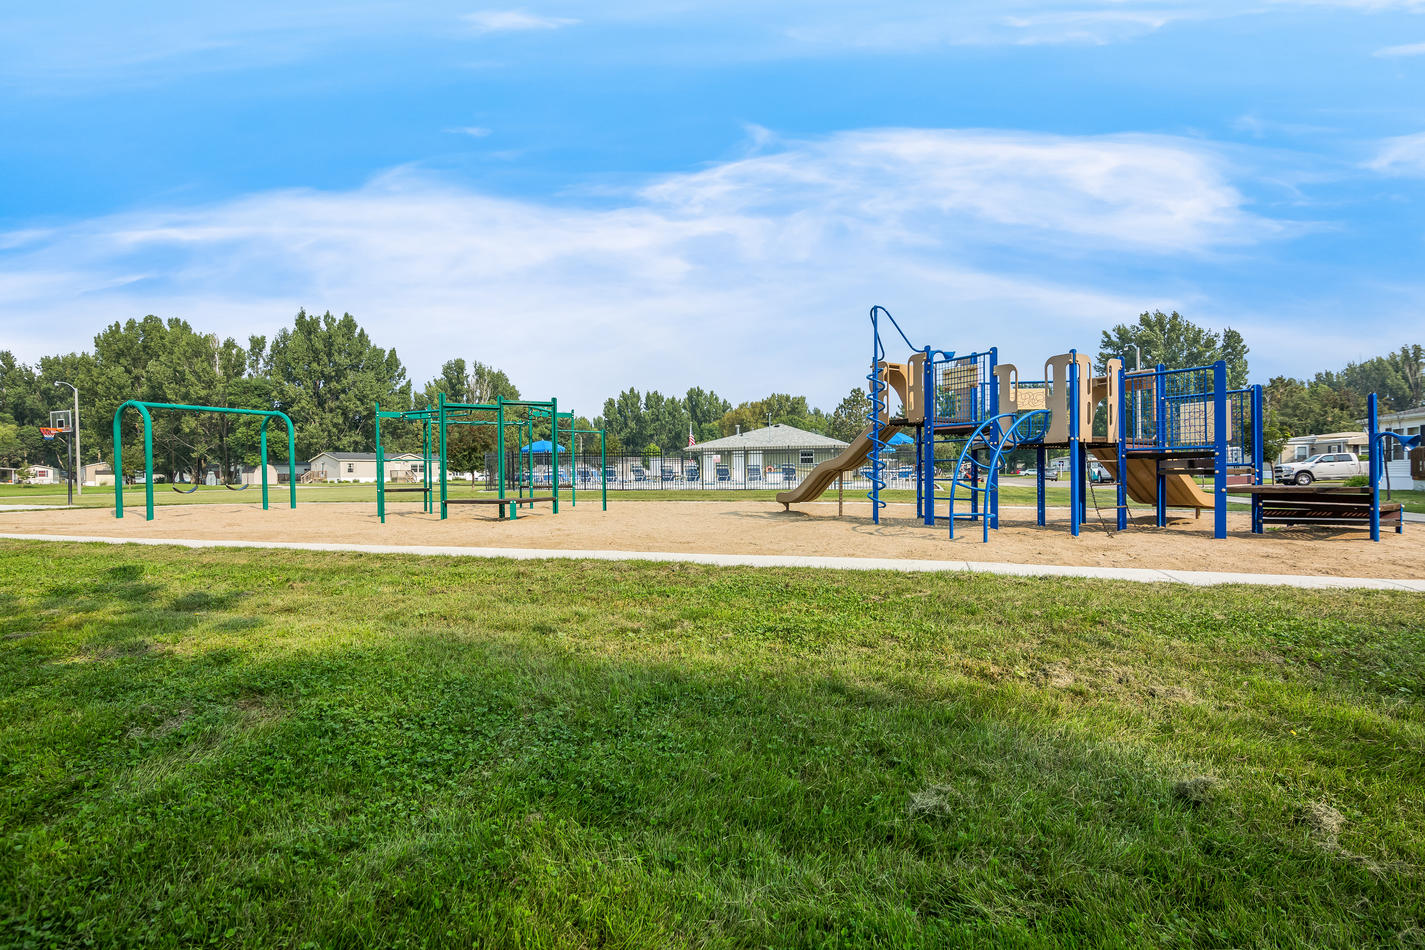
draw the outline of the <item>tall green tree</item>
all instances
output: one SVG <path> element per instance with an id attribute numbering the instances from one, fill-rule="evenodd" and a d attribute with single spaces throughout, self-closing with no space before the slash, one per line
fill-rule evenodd
<path id="1" fill-rule="evenodd" d="M 329 312 L 311 316 L 303 310 L 298 313 L 291 328 L 280 330 L 269 344 L 263 369 L 271 381 L 273 400 L 293 419 L 297 429 L 298 457 L 305 460 L 324 450 L 349 451 L 371 451 L 374 446 L 374 404 L 403 409 L 411 407 L 411 385 L 396 352 L 376 346 L 348 312 L 338 319 Z"/>
<path id="2" fill-rule="evenodd" d="M 711 390 L 705 390 L 699 387 L 694 387 L 687 390 L 683 399 L 683 404 L 693 428 L 695 439 L 700 442 L 718 438 L 720 434 L 719 423 L 722 417 L 731 407 L 730 403 Z"/>
<path id="3" fill-rule="evenodd" d="M 620 446 L 640 449 L 650 441 L 648 424 L 644 412 L 644 402 L 638 390 L 631 388 L 605 401 L 602 415 L 595 419 L 595 425 L 607 429 L 611 438 L 617 440 Z"/>
<path id="4" fill-rule="evenodd" d="M 1155 311 L 1141 313 L 1133 324 L 1118 324 L 1102 332 L 1096 365 L 1101 373 L 1110 359 L 1121 358 L 1126 369 L 1133 369 L 1139 353 L 1144 370 L 1160 363 L 1170 368 L 1177 368 L 1210 365 L 1220 359 L 1227 363 L 1227 387 L 1234 389 L 1245 387 L 1248 376 L 1247 347 L 1240 333 L 1228 327 L 1221 335 L 1189 321 L 1174 310 L 1171 314 Z"/>
<path id="5" fill-rule="evenodd" d="M 1266 425 L 1279 435 L 1286 437 L 1344 431 L 1357 431 L 1366 410 L 1366 401 L 1362 395 L 1341 385 L 1335 374 L 1322 373 L 1309 382 L 1287 377 L 1274 377 L 1264 388 Z"/>
<path id="6" fill-rule="evenodd" d="M 827 424 L 827 416 L 811 408 L 806 397 L 780 393 L 772 393 L 762 399 L 742 403 L 725 413 L 720 421 L 721 435 L 733 435 L 740 427 L 743 432 L 775 424 L 782 424 L 813 431 L 823 431 Z"/>
<path id="7" fill-rule="evenodd" d="M 658 444 L 665 454 L 672 455 L 687 444 L 691 418 L 682 399 L 663 395 L 656 391 L 649 391 L 644 398 L 644 415 L 649 441 Z"/>
<path id="8" fill-rule="evenodd" d="M 860 386 L 852 389 L 848 395 L 844 397 L 831 414 L 828 423 L 826 434 L 841 441 L 850 442 L 868 425 L 867 415 L 869 411 L 866 392 Z"/>

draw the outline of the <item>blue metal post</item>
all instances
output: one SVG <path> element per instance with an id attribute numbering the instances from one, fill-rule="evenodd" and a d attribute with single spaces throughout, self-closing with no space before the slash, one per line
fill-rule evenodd
<path id="1" fill-rule="evenodd" d="M 1263 421 L 1263 393 L 1261 385 L 1250 386 L 1251 424 L 1253 451 L 1253 484 L 1260 487 L 1263 483 L 1264 474 Z M 1251 509 L 1252 533 L 1264 534 L 1264 526 L 1262 512 L 1262 499 L 1260 494 L 1254 492 L 1251 497 Z"/>
<path id="2" fill-rule="evenodd" d="M 873 329 L 873 346 L 868 380 L 872 414 L 871 425 L 870 479 L 871 483 L 870 498 L 872 505 L 872 524 L 879 524 L 879 514 L 881 503 L 879 498 L 882 398 L 879 365 L 881 353 L 877 321 L 877 310 L 873 307 L 871 314 Z"/>
<path id="3" fill-rule="evenodd" d="M 987 377 L 989 412 L 987 418 L 996 418 L 999 414 L 999 393 L 994 374 L 997 363 L 997 348 L 992 346 L 988 352 L 988 373 Z M 988 482 L 987 513 L 991 520 L 991 526 L 997 530 L 999 526 L 998 521 L 999 506 L 998 471 L 991 470 L 987 474 Z M 995 427 L 996 444 L 993 449 L 998 449 L 1005 436 L 1002 426 L 998 422 Z M 996 464 L 994 460 L 998 453 L 991 452 L 991 467 Z"/>
<path id="4" fill-rule="evenodd" d="M 558 421 L 557 398 L 551 397 L 551 409 L 550 413 L 551 423 L 551 477 L 553 501 L 552 506 L 553 513 L 557 514 L 559 510 L 558 455 L 559 450 L 557 420 Z"/>
<path id="5" fill-rule="evenodd" d="M 1126 409 L 1127 405 L 1126 375 L 1121 368 L 1118 372 L 1118 384 L 1119 402 L 1118 407 L 1117 472 L 1115 493 L 1117 518 L 1116 523 L 1118 531 L 1125 530 L 1127 526 L 1127 460 L 1126 445 L 1128 426 Z"/>
<path id="6" fill-rule="evenodd" d="M 1159 362 L 1155 368 L 1154 419 L 1156 445 L 1161 451 L 1167 448 L 1166 392 L 1166 366 Z M 1156 520 L 1159 527 L 1166 526 L 1165 479 L 1162 469 L 1162 457 L 1156 459 Z"/>
<path id="7" fill-rule="evenodd" d="M 1378 542 L 1380 538 L 1380 511 L 1379 484 L 1381 477 L 1381 466 L 1380 462 L 1381 450 L 1378 444 L 1378 405 L 1376 393 L 1370 393 L 1368 400 L 1368 438 L 1367 447 L 1369 455 L 1368 474 L 1371 495 L 1370 512 L 1370 530 L 1371 540 Z"/>
<path id="8" fill-rule="evenodd" d="M 1036 484 L 1037 510 L 1037 525 L 1042 526 L 1046 525 L 1046 475 L 1045 468 L 1047 461 L 1047 451 L 1045 446 L 1041 444 L 1037 447 Z"/>
<path id="9" fill-rule="evenodd" d="M 923 372 L 922 397 L 924 401 L 923 424 L 922 428 L 923 458 L 920 474 L 921 490 L 924 500 L 922 513 L 924 525 L 934 526 L 936 514 L 935 481 L 935 468 L 936 460 L 935 443 L 937 395 L 935 389 L 934 358 L 931 349 L 927 346 Z"/>
<path id="10" fill-rule="evenodd" d="M 1229 417 L 1226 390 L 1226 368 L 1225 361 L 1218 360 L 1213 367 L 1214 393 L 1214 537 L 1218 539 L 1227 538 L 1227 477 L 1228 457 L 1227 453 Z"/>
<path id="11" fill-rule="evenodd" d="M 1079 374 L 1075 350 L 1071 350 L 1068 379 L 1069 433 L 1069 455 L 1071 534 L 1076 537 L 1080 534 L 1083 512 L 1080 497 L 1083 490 L 1080 477 L 1081 470 Z"/>

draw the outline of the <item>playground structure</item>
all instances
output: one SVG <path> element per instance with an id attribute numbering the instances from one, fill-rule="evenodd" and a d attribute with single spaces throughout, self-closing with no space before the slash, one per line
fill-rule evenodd
<path id="1" fill-rule="evenodd" d="M 1155 524 L 1166 527 L 1168 507 L 1212 511 L 1214 538 L 1227 537 L 1228 494 L 1249 495 L 1252 533 L 1262 534 L 1266 525 L 1315 524 L 1367 527 L 1378 541 L 1382 517 L 1403 532 L 1401 505 L 1380 505 L 1378 482 L 1384 443 L 1395 434 L 1378 432 L 1375 395 L 1370 398 L 1369 434 L 1371 471 L 1369 488 L 1264 486 L 1262 387 L 1228 388 L 1225 362 L 1199 367 L 1125 370 L 1120 359 L 1110 359 L 1100 375 L 1089 357 L 1074 350 L 1047 359 L 1041 380 L 1021 380 L 1016 365 L 998 362 L 998 349 L 966 354 L 913 345 L 890 313 L 878 305 L 870 311 L 873 336 L 868 391 L 868 425 L 840 455 L 819 465 L 796 488 L 777 494 L 783 506 L 815 500 L 848 471 L 869 461 L 871 518 L 879 524 L 886 481 L 884 456 L 897 432 L 915 438 L 916 517 L 929 526 L 945 523 L 953 540 L 958 523 L 978 522 L 984 542 L 999 525 L 999 477 L 1011 452 L 1033 451 L 1036 461 L 1036 524 L 1046 524 L 1046 463 L 1053 448 L 1068 451 L 1070 533 L 1077 537 L 1088 518 L 1090 497 L 1101 521 L 1105 515 L 1088 476 L 1090 459 L 1099 462 L 1116 483 L 1111 513 L 1117 531 L 1128 528 L 1131 501 L 1153 508 Z M 912 352 L 904 363 L 887 361 L 882 320 Z M 901 414 L 891 415 L 890 393 L 900 398 Z M 1204 492 L 1194 477 L 1210 478 L 1210 489 Z"/>
<path id="2" fill-rule="evenodd" d="M 559 513 L 560 497 L 559 437 L 581 435 L 599 435 L 600 444 L 600 495 L 602 510 L 607 510 L 606 436 L 604 430 L 575 428 L 573 412 L 559 412 L 557 400 L 505 400 L 502 396 L 488 404 L 447 402 L 442 392 L 435 406 L 399 411 L 382 411 L 377 403 L 375 417 L 377 507 L 379 522 L 385 523 L 387 493 L 421 493 L 423 513 L 435 513 L 438 504 L 440 519 L 447 519 L 449 505 L 469 504 L 498 506 L 498 517 L 516 520 L 521 507 L 531 508 L 538 503 L 550 503 L 554 514 Z M 451 497 L 449 482 L 449 433 L 456 426 L 494 427 L 495 448 L 492 466 L 496 497 Z M 420 485 L 386 485 L 382 429 L 382 422 L 414 422 L 422 427 L 422 459 Z M 542 480 L 542 473 L 536 473 L 536 456 L 550 455 L 549 494 L 535 494 L 536 483 Z M 571 506 L 577 504 L 577 478 L 570 476 L 568 498 Z M 546 447 L 534 436 L 547 424 L 550 431 Z M 515 449 L 513 471 L 507 449 Z"/>
<path id="3" fill-rule="evenodd" d="M 157 403 L 129 400 L 117 407 L 113 419 L 113 457 L 116 518 L 124 518 L 122 440 L 121 423 L 124 412 L 130 408 L 138 411 L 143 421 L 143 431 L 145 464 L 146 520 L 151 521 L 154 517 L 154 475 L 152 417 L 152 410 L 199 412 L 260 417 L 263 421 L 259 428 L 262 507 L 266 511 L 269 507 L 268 448 L 267 425 L 273 418 L 282 419 L 287 429 L 288 461 L 290 471 L 295 467 L 295 433 L 291 419 L 281 411 L 240 409 L 236 408 Z M 289 507 L 296 508 L 296 481 L 289 478 Z M 241 487 L 226 486 L 233 490 L 242 490 L 249 486 L 244 483 Z M 187 492 L 174 488 L 182 493 L 189 493 L 197 488 L 197 483 Z"/>

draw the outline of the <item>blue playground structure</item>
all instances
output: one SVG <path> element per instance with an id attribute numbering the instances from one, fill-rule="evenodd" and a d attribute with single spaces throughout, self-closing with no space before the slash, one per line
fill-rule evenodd
<path id="1" fill-rule="evenodd" d="M 916 518 L 928 526 L 945 525 L 952 540 L 958 528 L 977 523 L 983 542 L 999 524 L 999 482 L 1011 455 L 1035 458 L 1037 525 L 1046 525 L 1046 472 L 1054 449 L 1067 454 L 1070 532 L 1078 537 L 1093 508 L 1104 529 L 1123 530 L 1130 526 L 1130 501 L 1151 510 L 1156 526 L 1167 526 L 1169 508 L 1212 511 L 1214 538 L 1227 537 L 1229 494 L 1248 495 L 1252 533 L 1261 534 L 1268 525 L 1329 525 L 1366 528 L 1377 541 L 1383 519 L 1403 531 L 1401 505 L 1380 505 L 1378 479 L 1386 439 L 1400 437 L 1378 430 L 1373 394 L 1369 418 L 1370 488 L 1264 485 L 1262 387 L 1228 388 L 1226 363 L 1184 368 L 1154 367 L 1129 372 L 1114 358 L 1098 371 L 1089 357 L 1074 350 L 1045 361 L 1043 379 L 1021 380 L 1016 366 L 999 362 L 997 348 L 965 354 L 914 345 L 887 309 L 871 307 L 872 355 L 869 373 L 867 428 L 841 455 L 820 465 L 796 488 L 776 496 L 785 506 L 818 498 L 843 473 L 861 466 L 870 479 L 871 520 L 881 522 L 892 442 L 915 442 Z M 1091 462 L 1113 479 L 1113 500 L 1101 502 L 1090 475 Z M 886 344 L 898 337 L 911 352 L 905 363 L 888 362 Z M 900 397 L 901 415 L 891 415 L 891 391 Z"/>

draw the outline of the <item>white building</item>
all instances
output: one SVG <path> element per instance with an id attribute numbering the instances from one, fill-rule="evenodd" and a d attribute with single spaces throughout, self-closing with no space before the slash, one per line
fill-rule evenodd
<path id="1" fill-rule="evenodd" d="M 1391 487 L 1425 489 L 1425 448 L 1418 447 L 1408 455 L 1400 444 L 1394 440 L 1388 440 L 1384 448 Z M 1425 446 L 1425 405 L 1411 409 L 1394 412 L 1379 412 L 1377 418 L 1379 430 L 1394 432 L 1405 437 L 1421 436 L 1421 443 Z"/>
<path id="2" fill-rule="evenodd" d="M 377 477 L 376 454 L 351 452 L 323 452 L 310 460 L 310 478 L 315 480 L 374 483 Z M 421 481 L 424 475 L 424 461 L 419 453 L 387 453 L 384 460 L 385 468 L 385 477 L 388 482 Z M 438 478 L 438 460 L 431 475 Z"/>
<path id="3" fill-rule="evenodd" d="M 54 467 L 43 465 L 34 465 L 29 468 L 28 484 L 62 484 L 66 477 L 62 471 Z"/>
<path id="4" fill-rule="evenodd" d="M 686 447 L 685 454 L 699 459 L 698 480 L 705 483 L 726 483 L 738 485 L 768 483 L 779 485 L 797 484 L 815 465 L 839 454 L 847 446 L 845 442 L 785 424 L 773 425 Z"/>
<path id="5" fill-rule="evenodd" d="M 1352 453 L 1363 459 L 1366 457 L 1367 433 L 1363 430 L 1298 436 L 1289 439 L 1285 442 L 1275 463 L 1280 464 L 1299 462 L 1314 455 L 1329 453 Z"/>

